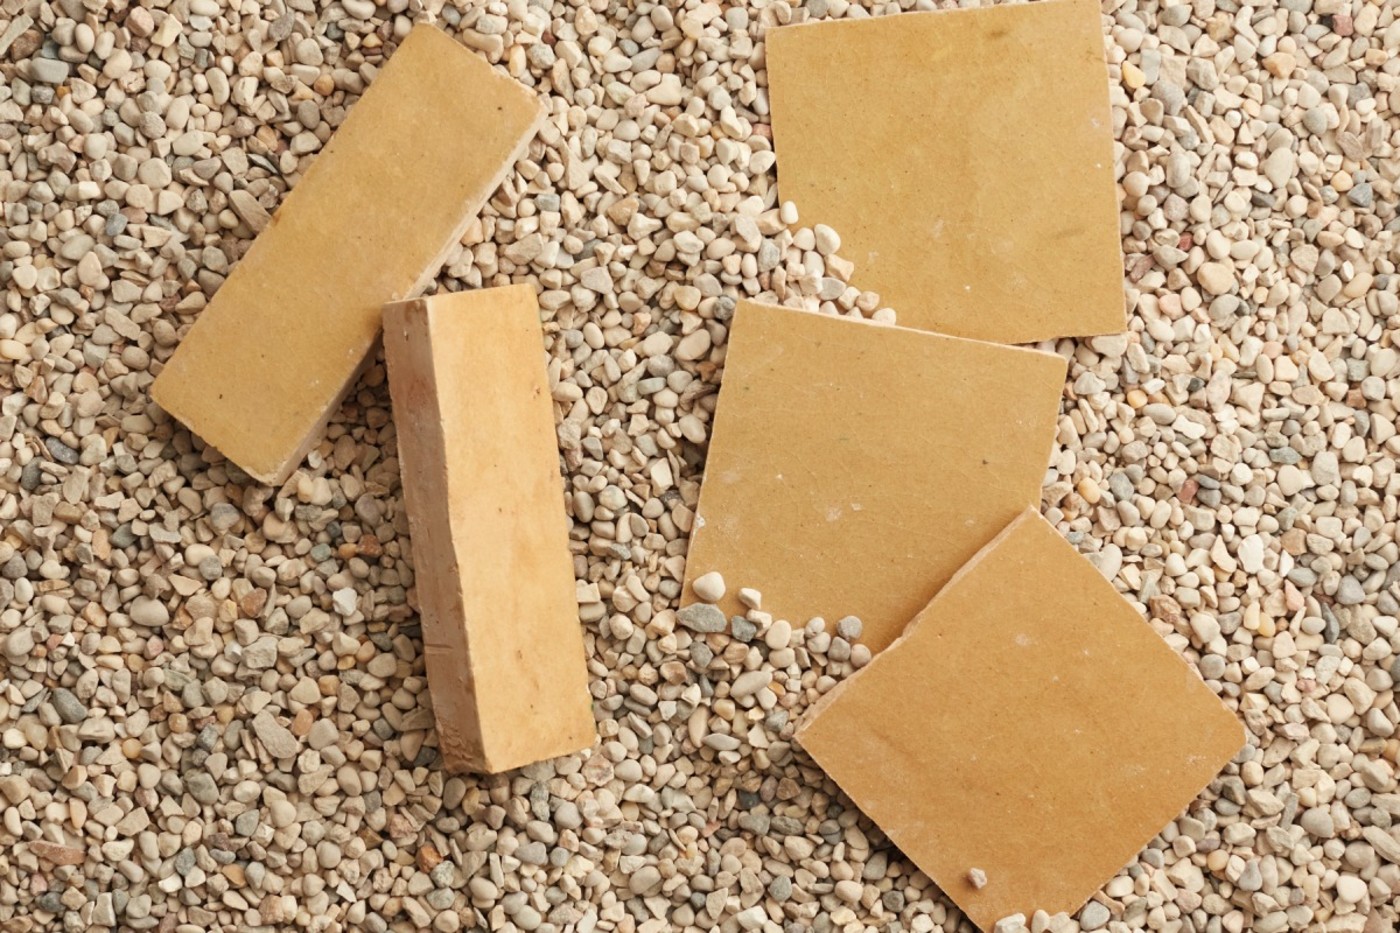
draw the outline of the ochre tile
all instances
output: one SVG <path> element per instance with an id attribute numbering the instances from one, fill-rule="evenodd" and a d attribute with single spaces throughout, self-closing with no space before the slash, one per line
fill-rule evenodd
<path id="1" fill-rule="evenodd" d="M 1243 727 L 1196 674 L 1084 558 L 1034 511 L 1027 511 L 963 568 L 919 614 L 902 638 L 817 703 L 800 727 L 796 738 L 856 804 L 984 931 L 1013 913 L 1074 911 L 1129 861 L 1208 784 L 1244 744 Z M 967 878 L 973 868 L 986 872 L 987 884 L 978 891 Z"/>
<path id="2" fill-rule="evenodd" d="M 279 484 L 298 466 L 353 383 L 380 330 L 382 305 L 422 291 L 531 139 L 545 112 L 535 95 L 436 28 L 420 24 L 409 34 L 283 203 L 196 322 L 152 386 L 155 401 L 252 476 L 265 483 Z"/>
<path id="3" fill-rule="evenodd" d="M 1049 457 L 1067 365 L 1058 355 L 746 302 L 736 308 L 686 570 L 687 580 L 718 570 L 731 585 L 722 605 L 730 614 L 744 611 L 734 594 L 741 585 L 761 590 L 764 608 L 800 624 L 816 614 L 861 617 L 865 641 L 876 651 L 890 642 L 948 578 L 1027 506 L 1037 502 Z"/>
<path id="4" fill-rule="evenodd" d="M 1126 328 L 1113 136 L 1099 4 L 1093 0 L 1049 0 L 1043 2 L 800 25 L 767 31 L 767 65 L 780 197 L 795 202 L 803 222 L 831 224 L 843 239 L 842 254 L 856 265 L 855 285 L 877 291 L 897 311 L 901 325 L 978 339 L 1021 344 L 1061 336 L 1112 333 Z"/>
<path id="5" fill-rule="evenodd" d="M 595 737 L 582 630 L 578 616 L 564 497 L 537 299 L 531 286 L 516 285 L 396 303 L 384 309 L 384 341 L 405 501 L 409 516 L 427 671 L 444 761 L 449 770 L 498 772 L 587 748 Z"/>

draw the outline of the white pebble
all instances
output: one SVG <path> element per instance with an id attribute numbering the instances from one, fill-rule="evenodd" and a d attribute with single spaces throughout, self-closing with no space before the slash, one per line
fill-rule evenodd
<path id="1" fill-rule="evenodd" d="M 699 599 L 711 603 L 716 603 L 723 598 L 726 592 L 726 585 L 723 577 L 718 571 L 710 571 L 694 579 L 692 583 L 692 590 Z"/>

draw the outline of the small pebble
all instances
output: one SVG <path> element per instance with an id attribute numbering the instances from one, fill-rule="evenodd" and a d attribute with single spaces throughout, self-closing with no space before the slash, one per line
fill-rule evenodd
<path id="1" fill-rule="evenodd" d="M 699 599 L 709 603 L 717 603 L 724 597 L 726 590 L 724 578 L 717 571 L 710 571 L 696 578 L 692 583 L 692 590 Z"/>
<path id="2" fill-rule="evenodd" d="M 70 72 L 69 65 L 65 62 L 50 58 L 35 58 L 30 60 L 30 76 L 36 81 L 54 85 L 63 83 L 68 80 Z"/>
<path id="3" fill-rule="evenodd" d="M 1353 904 L 1359 904 L 1365 902 L 1367 895 L 1367 884 L 1355 875 L 1344 875 L 1338 877 L 1336 884 L 1337 895 L 1343 901 Z"/>
<path id="4" fill-rule="evenodd" d="M 715 606 L 705 603 L 696 603 L 681 609 L 677 613 L 677 619 L 684 627 L 700 633 L 713 633 L 723 631 L 726 627 L 726 619 L 723 613 Z"/>
<path id="5" fill-rule="evenodd" d="M 62 721 L 69 724 L 81 723 L 87 717 L 87 709 L 72 691 L 60 687 L 54 689 L 50 697 L 50 701 Z"/>
<path id="6" fill-rule="evenodd" d="M 1079 919 L 1081 929 L 1086 932 L 1100 929 L 1107 924 L 1111 916 L 1110 911 L 1100 902 L 1091 900 L 1080 912 Z"/>

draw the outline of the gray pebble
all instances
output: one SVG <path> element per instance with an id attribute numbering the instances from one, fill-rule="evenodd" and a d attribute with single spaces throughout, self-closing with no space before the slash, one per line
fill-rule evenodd
<path id="1" fill-rule="evenodd" d="M 1300 587 L 1308 587 L 1314 585 L 1317 581 L 1317 573 L 1310 568 L 1304 567 L 1295 567 L 1288 573 L 1287 577 L 1291 582 Z"/>
<path id="2" fill-rule="evenodd" d="M 1354 207 L 1369 208 L 1373 205 L 1373 191 L 1370 182 L 1361 182 L 1354 185 L 1347 193 L 1347 198 Z"/>
<path id="3" fill-rule="evenodd" d="M 46 446 L 52 456 L 57 462 L 67 465 L 74 465 L 78 463 L 79 453 L 56 438 L 49 437 L 44 440 Z"/>
<path id="4" fill-rule="evenodd" d="M 269 37 L 278 42 L 283 41 L 291 35 L 295 25 L 295 14 L 288 12 L 272 22 L 268 31 Z"/>
<path id="5" fill-rule="evenodd" d="M 212 805 L 219 799 L 218 787 L 211 776 L 207 772 L 196 771 L 185 776 L 185 787 L 193 798 L 201 804 Z"/>
<path id="6" fill-rule="evenodd" d="M 751 811 L 740 814 L 738 822 L 741 828 L 761 836 L 766 835 L 770 829 L 770 818 L 768 814 L 760 811 Z"/>
<path id="7" fill-rule="evenodd" d="M 771 819 L 771 828 L 773 832 L 782 835 L 802 835 L 804 831 L 802 822 L 793 817 L 783 816 L 778 816 Z"/>
<path id="8" fill-rule="evenodd" d="M 76 724 L 82 722 L 89 712 L 82 702 L 68 689 L 60 687 L 54 689 L 50 697 L 50 701 L 62 721 L 68 724 Z"/>
<path id="9" fill-rule="evenodd" d="M 41 458 L 35 457 L 29 460 L 22 469 L 20 480 L 21 489 L 28 492 L 32 492 L 39 487 L 42 476 Z"/>
<path id="10" fill-rule="evenodd" d="M 217 532 L 226 533 L 236 526 L 240 519 L 242 514 L 239 509 L 228 503 L 216 503 L 210 508 L 209 519 L 211 527 Z"/>
<path id="11" fill-rule="evenodd" d="M 23 556 L 15 552 L 0 568 L 0 577 L 9 580 L 18 580 L 26 576 L 28 568 Z"/>
<path id="12" fill-rule="evenodd" d="M 537 841 L 533 841 L 519 847 L 515 853 L 515 857 L 521 862 L 525 864 L 540 866 L 547 864 L 548 854 L 545 844 Z"/>
<path id="13" fill-rule="evenodd" d="M 436 866 L 429 872 L 429 876 L 433 883 L 440 888 L 447 888 L 453 883 L 454 865 L 450 860 L 445 860 Z"/>
<path id="14" fill-rule="evenodd" d="M 30 60 L 30 74 L 34 81 L 50 84 L 61 84 L 69 78 L 70 72 L 70 66 L 65 62 L 50 58 L 37 57 Z"/>
<path id="15" fill-rule="evenodd" d="M 715 633 L 724 631 L 726 627 L 726 619 L 723 612 L 713 605 L 702 603 L 697 603 L 677 611 L 677 620 L 685 627 L 693 631 L 704 633 Z"/>
<path id="16" fill-rule="evenodd" d="M 255 810 L 248 810 L 236 817 L 233 822 L 235 832 L 238 836 L 251 837 L 257 829 L 259 822 L 259 812 Z"/>
<path id="17" fill-rule="evenodd" d="M 730 622 L 730 626 L 733 637 L 740 642 L 747 643 L 751 642 L 757 635 L 757 626 L 742 616 L 732 616 Z"/>
<path id="18" fill-rule="evenodd" d="M 1218 680 L 1225 675 L 1226 663 L 1225 658 L 1212 654 L 1207 654 L 1202 656 L 1198 665 L 1202 677 L 1208 680 Z"/>
<path id="19" fill-rule="evenodd" d="M 1336 600 L 1339 605 L 1346 606 L 1360 605 L 1365 599 L 1365 593 L 1361 582 L 1353 576 L 1347 575 L 1341 578 L 1336 594 Z"/>
<path id="20" fill-rule="evenodd" d="M 1108 923 L 1110 916 L 1108 908 L 1098 901 L 1091 901 L 1080 911 L 1080 925 L 1082 930 L 1091 931 L 1099 929 Z"/>
<path id="21" fill-rule="evenodd" d="M 760 273 L 771 271 L 781 262 L 781 255 L 777 246 L 773 241 L 765 239 L 759 248 L 757 256 L 757 268 Z"/>

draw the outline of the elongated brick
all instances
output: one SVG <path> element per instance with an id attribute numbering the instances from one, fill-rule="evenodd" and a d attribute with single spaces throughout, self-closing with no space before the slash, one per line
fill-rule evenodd
<path id="1" fill-rule="evenodd" d="M 379 332 L 383 304 L 412 297 L 423 289 L 532 138 L 545 112 L 536 97 L 436 28 L 420 25 L 409 34 L 211 301 L 153 385 L 153 397 L 164 408 L 252 476 L 265 483 L 280 484 L 303 459 L 352 385 Z"/>
<path id="2" fill-rule="evenodd" d="M 384 309 L 384 343 L 421 610 L 426 665 L 444 759 L 448 769 L 497 772 L 579 750 L 592 743 L 594 732 L 581 626 L 579 622 L 558 453 L 537 302 L 532 287 L 521 285 L 395 303 Z"/>

